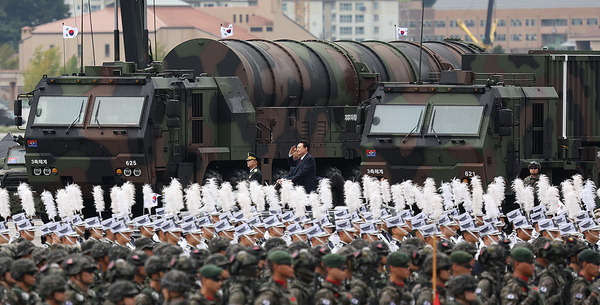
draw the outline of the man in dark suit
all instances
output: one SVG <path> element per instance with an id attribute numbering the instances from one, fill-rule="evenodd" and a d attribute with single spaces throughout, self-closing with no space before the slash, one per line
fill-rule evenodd
<path id="1" fill-rule="evenodd" d="M 304 186 L 306 192 L 309 193 L 316 190 L 317 186 L 316 169 L 316 162 L 312 155 L 309 153 L 310 145 L 307 141 L 302 140 L 297 145 L 292 147 L 289 152 L 288 163 L 291 169 L 287 176 L 281 179 L 291 180 L 296 185 Z"/>
<path id="2" fill-rule="evenodd" d="M 249 173 L 248 180 L 251 181 L 256 181 L 260 184 L 262 184 L 262 173 L 258 167 L 259 161 L 260 159 L 256 154 L 252 153 L 248 153 L 248 156 L 246 160 L 247 161 L 247 165 L 249 169 Z"/>

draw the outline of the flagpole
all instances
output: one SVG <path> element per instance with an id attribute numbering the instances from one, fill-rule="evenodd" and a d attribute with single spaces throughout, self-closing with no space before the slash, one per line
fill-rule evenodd
<path id="1" fill-rule="evenodd" d="M 67 73 L 66 72 L 66 46 L 64 34 L 64 23 L 62 23 L 63 27 L 63 36 L 62 40 L 63 48 L 63 74 Z"/>
<path id="2" fill-rule="evenodd" d="M 419 58 L 418 77 L 418 83 L 421 84 L 422 82 L 421 72 L 422 66 L 422 51 L 423 41 L 424 21 L 424 14 L 425 6 L 424 1 L 426 0 L 422 0 L 422 5 L 421 20 L 420 39 L 420 47 Z"/>
<path id="3" fill-rule="evenodd" d="M 394 26 L 394 30 L 395 40 L 398 40 L 399 39 L 398 34 L 398 29 L 396 23 Z"/>
<path id="4" fill-rule="evenodd" d="M 81 3 L 81 45 L 80 70 L 80 74 L 83 74 L 84 66 L 84 20 L 84 15 L 83 17 L 84 11 L 84 0 L 82 0 Z"/>
<path id="5" fill-rule="evenodd" d="M 434 232 L 433 237 L 433 251 L 432 256 L 433 254 L 432 280 L 432 304 L 436 304 L 436 300 L 435 302 L 437 291 L 437 261 L 437 244 L 436 235 Z"/>

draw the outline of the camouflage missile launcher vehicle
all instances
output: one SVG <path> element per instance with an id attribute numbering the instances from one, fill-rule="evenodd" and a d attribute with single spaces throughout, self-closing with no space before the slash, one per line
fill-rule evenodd
<path id="1" fill-rule="evenodd" d="M 168 53 L 163 62 L 138 70 L 134 63 L 115 62 L 96 67 L 86 67 L 84 74 L 73 76 L 44 77 L 30 96 L 31 109 L 26 128 L 26 164 L 30 184 L 37 190 L 54 190 L 76 182 L 88 195 L 93 185 L 110 186 L 130 181 L 138 185 L 146 183 L 159 187 L 175 176 L 184 183 L 198 182 L 215 175 L 234 181 L 247 174 L 244 161 L 248 152 L 254 152 L 262 158 L 261 167 L 266 182 L 271 182 L 287 171 L 288 149 L 303 138 L 311 142 L 311 154 L 315 157 L 320 175 L 337 180 L 338 197 L 342 182 L 358 173 L 360 161 L 360 136 L 355 132 L 357 106 L 370 98 L 380 82 L 415 82 L 418 78 L 419 45 L 409 42 L 298 41 L 226 40 L 194 39 L 181 44 Z M 445 70 L 460 67 L 462 54 L 480 53 L 479 49 L 457 41 L 425 43 L 421 78 L 427 80 Z"/>
<path id="2" fill-rule="evenodd" d="M 485 185 L 496 176 L 503 176 L 509 180 L 528 175 L 527 165 L 531 161 L 539 161 L 542 165 L 542 173 L 548 175 L 557 184 L 577 172 L 598 183 L 600 159 L 600 129 L 598 123 L 600 99 L 597 86 L 600 81 L 600 53 L 556 53 L 545 51 L 534 51 L 529 54 L 508 55 L 504 54 L 468 54 L 463 56 L 462 71 L 442 71 L 440 83 L 418 85 L 410 84 L 382 83 L 369 103 L 360 108 L 357 131 L 362 134 L 361 145 L 361 173 L 390 179 L 393 183 L 411 179 L 419 183 L 429 177 L 447 181 L 453 178 L 466 179 L 476 175 L 481 177 Z"/>

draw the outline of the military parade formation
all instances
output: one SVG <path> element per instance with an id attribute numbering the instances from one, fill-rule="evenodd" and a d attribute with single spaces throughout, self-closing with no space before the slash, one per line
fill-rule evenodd
<path id="1" fill-rule="evenodd" d="M 344 188 L 345 205 L 333 207 L 328 179 L 319 179 L 316 191 L 308 194 L 291 180 L 282 179 L 278 186 L 262 186 L 253 178 L 257 156 L 249 154 L 249 181 L 241 181 L 234 187 L 229 183 L 210 180 L 203 185 L 192 184 L 185 189 L 175 178 L 158 196 L 149 185 L 143 187 L 144 214 L 133 217 L 132 208 L 135 204 L 135 189 L 128 184 L 110 189 L 111 217 L 101 218 L 106 215 L 103 191 L 95 187 L 93 197 L 98 216 L 83 217 L 81 190 L 74 184 L 53 194 L 45 192 L 40 195 L 48 222 L 36 227 L 32 220 L 38 213 L 27 185 L 20 185 L 18 193 L 24 212 L 10 215 L 5 196 L 0 196 L 0 216 L 9 221 L 0 223 L 0 297 L 2 304 L 258 304 L 386 304 L 598 304 L 600 281 L 599 225 L 595 202 L 600 193 L 592 182 L 577 175 L 563 182 L 560 189 L 550 184 L 548 177 L 539 174 L 540 164 L 530 163 L 530 177 L 512 181 L 516 209 L 504 213 L 505 181 L 499 176 L 484 191 L 479 177 L 442 183 L 439 189 L 430 178 L 422 186 L 408 181 L 390 186 L 387 181 L 364 176 L 361 182 L 346 181 Z M 8 226 L 13 223 L 18 233 L 12 237 Z M 39 237 L 42 246 L 34 245 Z"/>

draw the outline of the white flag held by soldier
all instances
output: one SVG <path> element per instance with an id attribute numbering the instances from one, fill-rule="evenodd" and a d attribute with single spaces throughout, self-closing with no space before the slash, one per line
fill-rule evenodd
<path id="1" fill-rule="evenodd" d="M 75 38 L 78 34 L 78 28 L 69 26 L 63 25 L 63 38 L 68 39 Z"/>
<path id="2" fill-rule="evenodd" d="M 225 27 L 221 26 L 221 36 L 222 38 L 226 38 L 232 36 L 233 36 L 233 25 L 231 24 L 227 27 Z"/>
<path id="3" fill-rule="evenodd" d="M 408 28 L 397 27 L 396 30 L 396 37 L 398 38 L 402 36 L 406 36 L 408 33 Z"/>

